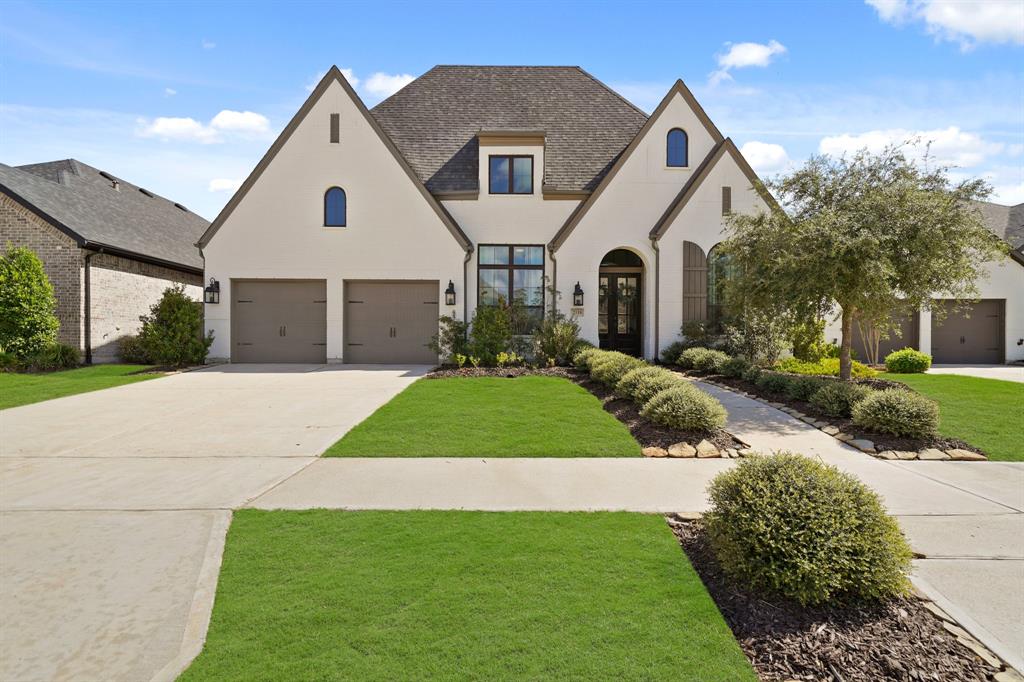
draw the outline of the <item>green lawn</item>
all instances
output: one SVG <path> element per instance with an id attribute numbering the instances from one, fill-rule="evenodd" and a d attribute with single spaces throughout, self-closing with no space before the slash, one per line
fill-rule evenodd
<path id="1" fill-rule="evenodd" d="M 938 402 L 940 407 L 940 434 L 961 439 L 980 448 L 993 460 L 1024 461 L 1024 442 L 1021 438 L 1021 430 L 1024 423 L 1024 384 L 1014 382 L 955 375 L 907 374 L 886 374 L 881 377 L 902 382 Z"/>
<path id="2" fill-rule="evenodd" d="M 77 369 L 37 374 L 0 373 L 0 409 L 8 408 L 121 385 L 156 378 L 161 374 L 133 374 L 149 367 L 144 365 L 94 365 Z"/>
<path id="3" fill-rule="evenodd" d="M 236 511 L 228 537 L 208 636 L 202 653 L 178 680 L 517 680 L 521 679 L 755 681 L 754 673 L 708 594 L 661 517 L 626 513 L 559 513 L 272 511 Z"/>
<path id="4" fill-rule="evenodd" d="M 495 377 L 430 379 L 417 381 L 357 426 L 325 452 L 325 456 L 356 456 L 545 457 L 638 456 L 641 448 L 622 423 L 602 409 L 600 402 L 586 390 L 564 378 L 544 376 L 525 376 L 513 379 Z"/>

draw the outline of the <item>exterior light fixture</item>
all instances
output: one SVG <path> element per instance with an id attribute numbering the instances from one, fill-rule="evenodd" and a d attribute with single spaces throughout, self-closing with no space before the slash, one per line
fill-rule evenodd
<path id="1" fill-rule="evenodd" d="M 456 294 L 453 281 L 451 279 L 448 284 L 447 288 L 444 293 L 445 295 L 445 302 L 447 306 L 452 306 L 456 305 Z"/>
<path id="2" fill-rule="evenodd" d="M 204 290 L 204 302 L 208 304 L 219 304 L 220 300 L 220 282 L 211 277 L 208 285 Z"/>
<path id="3" fill-rule="evenodd" d="M 573 305 L 576 307 L 582 307 L 584 304 L 584 293 L 581 287 L 579 282 L 577 282 L 574 289 L 573 296 Z"/>

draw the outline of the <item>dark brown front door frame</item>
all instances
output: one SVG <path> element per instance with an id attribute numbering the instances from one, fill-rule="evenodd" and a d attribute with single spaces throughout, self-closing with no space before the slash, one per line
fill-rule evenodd
<path id="1" fill-rule="evenodd" d="M 609 284 L 607 302 L 607 331 L 603 334 L 599 332 L 599 347 L 603 349 L 615 350 L 639 357 L 643 354 L 643 267 L 612 266 L 599 268 L 598 290 L 600 293 L 600 280 L 604 277 L 609 277 Z M 636 309 L 636 334 L 619 336 L 617 329 L 617 292 L 619 279 L 627 276 L 636 277 L 637 300 Z"/>

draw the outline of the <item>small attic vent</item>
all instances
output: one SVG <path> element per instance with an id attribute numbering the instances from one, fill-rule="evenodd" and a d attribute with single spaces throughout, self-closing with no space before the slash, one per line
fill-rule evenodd
<path id="1" fill-rule="evenodd" d="M 155 195 L 151 192 L 143 188 L 139 188 L 138 191 L 146 196 L 150 198 L 155 198 Z"/>
<path id="2" fill-rule="evenodd" d="M 186 207 L 179 203 L 175 202 L 174 206 L 179 209 L 187 212 L 188 210 Z"/>

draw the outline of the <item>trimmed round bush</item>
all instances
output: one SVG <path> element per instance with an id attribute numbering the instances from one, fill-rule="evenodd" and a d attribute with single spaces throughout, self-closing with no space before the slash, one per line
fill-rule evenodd
<path id="1" fill-rule="evenodd" d="M 784 394 L 791 380 L 789 376 L 775 372 L 767 371 L 763 371 L 756 380 L 756 384 L 760 389 L 773 394 Z"/>
<path id="2" fill-rule="evenodd" d="M 614 387 L 625 374 L 631 370 L 646 365 L 644 360 L 618 352 L 608 352 L 604 355 L 599 356 L 590 363 L 590 374 L 592 378 L 610 387 Z"/>
<path id="3" fill-rule="evenodd" d="M 650 420 L 668 427 L 684 430 L 699 431 L 712 431 L 723 427 L 728 413 L 718 400 L 689 383 L 683 383 L 655 394 L 642 408 L 641 415 Z"/>
<path id="4" fill-rule="evenodd" d="M 685 369 L 697 369 L 697 365 L 704 362 L 705 356 L 712 350 L 702 347 L 692 347 L 682 351 L 677 361 L 678 364 Z"/>
<path id="5" fill-rule="evenodd" d="M 590 366 L 590 362 L 600 354 L 606 352 L 594 347 L 588 347 L 590 348 L 585 348 L 576 354 L 573 359 L 574 366 L 579 369 L 588 370 Z"/>
<path id="6" fill-rule="evenodd" d="M 731 378 L 741 378 L 750 367 L 750 363 L 745 358 L 739 357 L 731 357 L 717 369 L 722 375 Z"/>
<path id="7" fill-rule="evenodd" d="M 831 417 L 850 417 L 853 405 L 867 396 L 871 393 L 871 389 L 863 385 L 840 381 L 826 381 L 811 397 L 809 402 L 815 407 Z"/>
<path id="8" fill-rule="evenodd" d="M 698 357 L 694 363 L 694 369 L 698 371 L 710 373 L 719 373 L 724 365 L 730 360 L 730 356 L 722 351 L 710 349 Z"/>
<path id="9" fill-rule="evenodd" d="M 939 421 L 939 409 L 937 403 L 915 392 L 894 388 L 881 391 L 874 391 L 853 405 L 851 415 L 854 423 L 874 431 L 915 438 L 931 438 L 937 433 Z"/>
<path id="10" fill-rule="evenodd" d="M 660 357 L 662 364 L 669 365 L 676 364 L 680 355 L 686 346 L 682 341 L 674 341 L 661 350 Z"/>
<path id="11" fill-rule="evenodd" d="M 877 494 L 851 475 L 809 458 L 785 452 L 772 456 L 744 458 L 736 468 L 717 475 L 708 488 L 712 510 L 702 518 L 713 550 L 725 574 L 755 591 L 781 596 L 805 605 L 874 601 L 908 593 L 908 574 L 912 554 L 895 520 L 887 515 Z"/>
<path id="12" fill-rule="evenodd" d="M 884 363 L 888 372 L 905 374 L 914 373 L 924 373 L 930 368 L 932 360 L 930 355 L 910 348 L 905 348 L 893 352 L 886 356 Z"/>
<path id="13" fill-rule="evenodd" d="M 685 383 L 685 379 L 675 372 L 662 367 L 644 366 L 628 371 L 616 385 L 616 393 L 632 400 L 642 407 L 656 394 L 668 388 Z"/>
<path id="14" fill-rule="evenodd" d="M 789 377 L 789 381 L 785 387 L 783 395 L 792 400 L 809 401 L 811 397 L 817 390 L 821 388 L 825 380 L 806 376 L 797 376 L 795 377 Z"/>
<path id="15" fill-rule="evenodd" d="M 763 372 L 762 368 L 756 365 L 750 365 L 742 374 L 742 379 L 749 382 L 756 384 Z"/>

